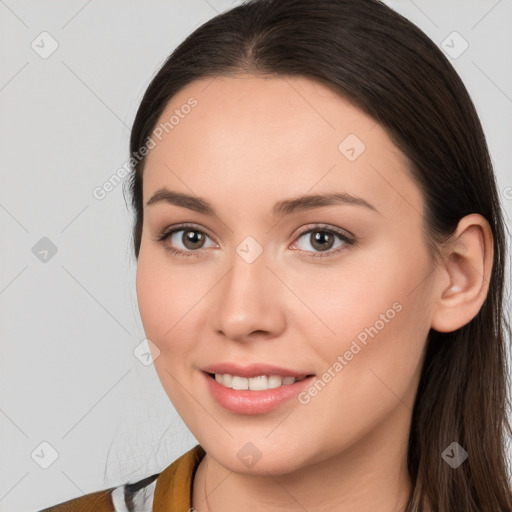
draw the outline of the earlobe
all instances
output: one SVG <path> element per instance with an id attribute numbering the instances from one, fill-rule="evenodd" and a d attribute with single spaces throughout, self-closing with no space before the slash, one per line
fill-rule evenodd
<path id="1" fill-rule="evenodd" d="M 432 329 L 441 332 L 452 332 L 467 324 L 478 314 L 487 295 L 492 268 L 493 256 L 494 252 L 492 231 L 488 222 L 484 217 L 478 214 L 471 214 L 460 220 L 457 229 L 452 238 L 453 242 L 447 246 L 443 263 L 444 279 L 439 285 L 431 324 Z"/>

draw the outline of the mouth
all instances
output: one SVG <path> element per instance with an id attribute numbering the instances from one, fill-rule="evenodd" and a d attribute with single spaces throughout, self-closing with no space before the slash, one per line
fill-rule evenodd
<path id="1" fill-rule="evenodd" d="M 283 406 L 287 403 L 293 404 L 293 399 L 297 397 L 307 386 L 311 385 L 315 378 L 315 374 L 303 374 L 286 369 L 267 366 L 265 368 L 253 366 L 252 370 L 238 368 L 239 373 L 245 373 L 247 376 L 219 372 L 228 370 L 225 366 L 217 368 L 219 373 L 212 372 L 213 368 L 201 370 L 207 389 L 214 400 L 225 409 L 233 413 L 245 415 L 253 415 L 266 414 Z M 289 375 L 275 375 L 276 370 Z M 271 370 L 269 375 L 258 373 Z M 238 371 L 232 367 L 232 371 Z"/>
<path id="2" fill-rule="evenodd" d="M 264 375 L 260 375 L 252 377 L 247 377 L 226 373 L 219 373 L 203 372 L 222 386 L 229 389 L 238 390 L 265 391 L 270 389 L 274 389 L 289 385 L 293 385 L 315 375 L 313 374 L 307 374 L 295 377 L 296 376 Z"/>

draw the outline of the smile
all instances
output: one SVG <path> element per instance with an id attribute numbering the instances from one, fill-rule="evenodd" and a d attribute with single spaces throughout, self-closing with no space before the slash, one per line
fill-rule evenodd
<path id="1" fill-rule="evenodd" d="M 217 373 L 213 374 L 209 373 L 210 377 L 214 378 L 218 383 L 227 388 L 238 390 L 245 390 L 260 391 L 278 388 L 284 385 L 290 385 L 305 379 L 307 377 L 305 376 L 298 378 L 291 376 L 284 377 L 276 375 L 262 375 L 249 378 L 226 373 L 224 374 Z"/>
<path id="2" fill-rule="evenodd" d="M 225 409 L 234 413 L 246 415 L 253 415 L 264 414 L 276 409 L 297 397 L 303 390 L 309 386 L 315 377 L 314 375 L 293 376 L 263 375 L 257 375 L 253 377 L 244 377 L 237 375 L 221 373 L 201 372 L 207 389 L 214 400 Z"/>

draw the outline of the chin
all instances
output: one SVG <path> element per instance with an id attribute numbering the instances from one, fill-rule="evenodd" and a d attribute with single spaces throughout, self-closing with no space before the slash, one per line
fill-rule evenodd
<path id="1" fill-rule="evenodd" d="M 250 441 L 245 436 L 245 440 L 240 442 L 233 442 L 233 445 L 228 444 L 223 445 L 215 444 L 212 450 L 209 450 L 207 445 L 200 443 L 208 454 L 220 464 L 227 469 L 239 474 L 267 476 L 270 473 L 274 475 L 288 474 L 312 463 L 304 457 L 307 456 L 303 448 L 292 446 L 284 440 L 284 447 L 276 445 L 276 443 L 266 444 L 262 441 L 256 439 L 254 443 Z"/>

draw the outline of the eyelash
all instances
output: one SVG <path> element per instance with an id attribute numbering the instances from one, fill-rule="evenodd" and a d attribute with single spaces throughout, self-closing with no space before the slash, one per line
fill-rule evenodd
<path id="1" fill-rule="evenodd" d="M 199 257 L 201 253 L 204 249 L 192 250 L 184 251 L 168 246 L 165 242 L 170 236 L 179 231 L 195 231 L 203 234 L 211 238 L 208 234 L 201 230 L 190 224 L 182 224 L 172 227 L 172 229 L 166 229 L 161 232 L 155 240 L 163 244 L 166 251 L 173 255 L 176 255 L 185 257 L 194 256 Z M 355 246 L 357 243 L 355 239 L 349 237 L 337 229 L 326 225 L 317 225 L 302 232 L 297 235 L 296 240 L 300 239 L 305 234 L 317 231 L 333 234 L 339 237 L 345 244 L 337 249 L 323 252 L 317 252 L 312 255 L 307 255 L 310 257 L 322 258 L 326 257 L 330 257 L 347 248 L 345 246 Z M 312 251 L 305 251 L 299 249 L 299 251 L 308 253 Z"/>

